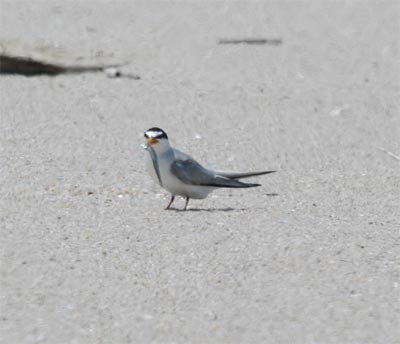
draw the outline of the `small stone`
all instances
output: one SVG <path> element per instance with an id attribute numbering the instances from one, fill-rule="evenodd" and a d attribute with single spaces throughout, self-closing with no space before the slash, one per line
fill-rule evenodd
<path id="1" fill-rule="evenodd" d="M 105 74 L 106 72 L 107 77 L 114 78 L 120 77 L 121 76 L 121 72 L 116 68 L 108 68 L 104 69 Z"/>

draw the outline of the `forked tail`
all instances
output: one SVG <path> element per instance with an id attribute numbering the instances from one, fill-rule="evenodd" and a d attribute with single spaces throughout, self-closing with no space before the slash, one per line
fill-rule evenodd
<path id="1" fill-rule="evenodd" d="M 230 179 L 239 179 L 268 174 L 276 172 L 277 171 L 270 171 L 252 172 L 242 173 L 232 172 L 220 171 L 216 171 L 216 174 Z"/>
<path id="2" fill-rule="evenodd" d="M 205 183 L 200 184 L 200 185 L 205 186 L 217 187 L 232 188 L 247 188 L 261 186 L 261 184 L 247 183 L 245 183 L 235 179 L 231 179 L 223 176 L 217 175 L 213 178 L 213 179 Z"/>

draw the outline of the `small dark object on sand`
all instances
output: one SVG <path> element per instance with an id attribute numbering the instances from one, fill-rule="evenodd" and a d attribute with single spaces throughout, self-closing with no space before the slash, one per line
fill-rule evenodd
<path id="1" fill-rule="evenodd" d="M 133 74 L 122 73 L 119 69 L 111 67 L 112 68 L 105 68 L 104 71 L 109 78 L 128 78 L 136 80 L 140 80 L 141 79 L 139 75 Z"/>
<path id="2" fill-rule="evenodd" d="M 260 45 L 267 44 L 276 46 L 282 44 L 282 40 L 280 39 L 274 39 L 254 38 L 247 38 L 243 39 L 220 39 L 217 44 L 247 44 Z"/>

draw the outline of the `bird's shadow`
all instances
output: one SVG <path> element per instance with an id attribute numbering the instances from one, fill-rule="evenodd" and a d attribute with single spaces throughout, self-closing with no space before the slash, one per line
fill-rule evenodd
<path id="1" fill-rule="evenodd" d="M 246 211 L 249 209 L 247 208 L 234 208 L 230 207 L 222 208 L 197 208 L 181 209 L 172 207 L 168 209 L 163 209 L 165 210 L 179 212 L 222 212 L 241 211 Z M 279 194 L 277 193 L 267 193 L 266 196 L 279 196 Z"/>
<path id="2" fill-rule="evenodd" d="M 184 210 L 185 209 L 171 208 L 167 210 L 169 210 L 177 212 L 223 212 L 240 211 L 244 211 L 248 209 L 244 208 L 234 208 L 229 207 L 225 208 L 191 208 Z"/>

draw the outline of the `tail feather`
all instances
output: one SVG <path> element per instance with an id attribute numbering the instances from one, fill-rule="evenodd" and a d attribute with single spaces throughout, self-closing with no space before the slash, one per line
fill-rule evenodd
<path id="1" fill-rule="evenodd" d="M 262 175 L 268 174 L 276 172 L 277 171 L 268 171 L 254 172 L 240 173 L 234 172 L 220 171 L 216 171 L 216 174 L 223 177 L 231 179 L 240 179 L 245 178 Z"/>
<path id="2" fill-rule="evenodd" d="M 247 183 L 242 182 L 238 180 L 232 179 L 225 177 L 217 175 L 213 180 L 208 183 L 202 184 L 200 185 L 207 186 L 215 187 L 234 188 L 247 188 L 261 186 L 261 184 Z"/>

